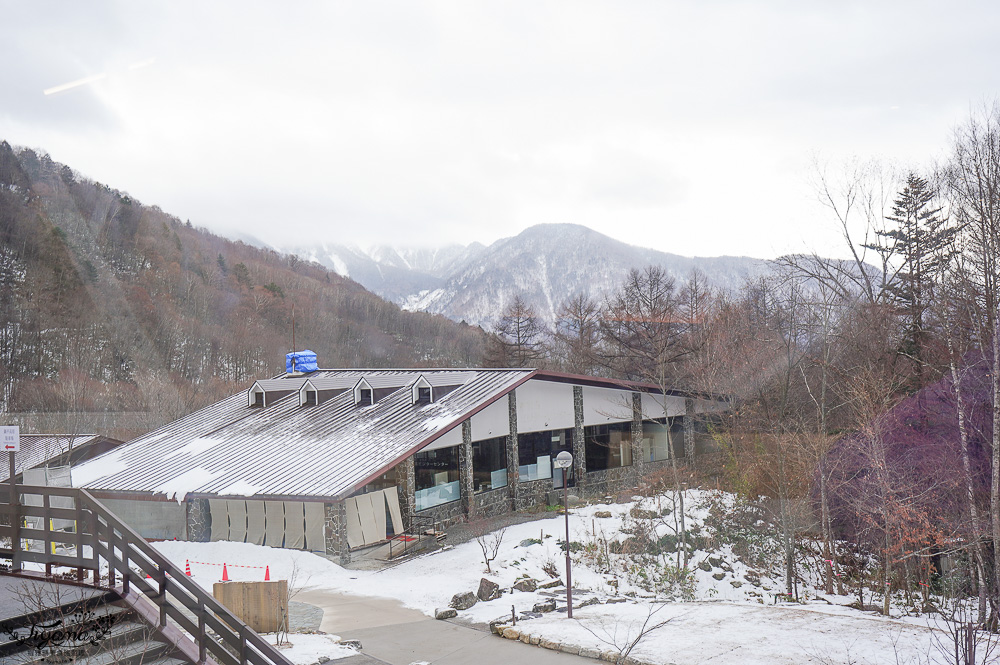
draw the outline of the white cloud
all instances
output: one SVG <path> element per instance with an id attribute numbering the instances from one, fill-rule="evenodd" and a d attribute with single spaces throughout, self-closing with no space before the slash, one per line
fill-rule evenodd
<path id="1" fill-rule="evenodd" d="M 270 229 L 328 240 L 489 241 L 539 222 L 580 222 L 632 243 L 684 254 L 749 254 L 759 256 L 832 246 L 826 213 L 813 200 L 807 177 L 811 155 L 885 155 L 918 165 L 939 154 L 970 105 L 992 91 L 984 87 L 999 49 L 990 29 L 998 10 L 990 3 L 798 3 L 789 1 L 706 3 L 689 2 L 315 3 L 281 6 L 259 3 L 109 3 L 78 12 L 35 3 L 14 10 L 9 31 L 17 37 L 0 48 L 0 57 L 19 64 L 0 75 L 0 139 L 44 149 L 81 172 L 200 225 L 226 232 L 240 230 L 277 242 Z M 47 97 L 41 91 L 106 72 L 108 77 Z"/>

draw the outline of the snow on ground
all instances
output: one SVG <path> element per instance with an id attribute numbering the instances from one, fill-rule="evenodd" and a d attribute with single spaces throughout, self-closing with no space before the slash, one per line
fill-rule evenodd
<path id="1" fill-rule="evenodd" d="M 288 636 L 291 646 L 285 646 L 279 647 L 279 651 L 295 665 L 313 665 L 322 657 L 326 657 L 332 660 L 349 657 L 358 654 L 357 650 L 338 643 L 340 638 L 334 635 L 297 633 Z M 269 639 L 273 645 L 273 635 L 264 635 L 265 639 Z"/>
<path id="2" fill-rule="evenodd" d="M 636 533 L 636 509 L 669 516 L 670 510 L 661 497 L 621 504 L 584 506 L 570 511 L 570 541 L 582 543 L 574 554 L 573 583 L 576 604 L 591 597 L 603 603 L 576 609 L 572 622 L 558 612 L 518 622 L 517 629 L 534 635 L 607 651 L 656 610 L 650 623 L 670 620 L 664 627 L 644 637 L 632 655 L 654 663 L 700 663 L 710 659 L 713 665 L 765 663 L 935 663 L 939 658 L 935 643 L 951 640 L 924 617 L 884 618 L 845 607 L 853 598 L 820 595 L 816 590 L 801 589 L 805 603 L 776 603 L 775 596 L 783 591 L 783 581 L 765 567 L 753 569 L 733 554 L 731 545 L 719 542 L 693 556 L 690 566 L 693 574 L 687 583 L 666 589 L 658 586 L 659 598 L 672 597 L 674 602 L 658 602 L 643 570 L 622 571 L 599 558 L 607 542 L 621 543 Z M 154 543 L 157 548 L 182 568 L 189 560 L 195 580 L 208 589 L 220 579 L 223 561 L 232 580 L 262 580 L 265 566 L 269 566 L 271 579 L 290 579 L 290 586 L 391 599 L 432 616 L 436 608 L 447 607 L 454 593 L 476 591 L 484 575 L 508 591 L 498 600 L 481 602 L 459 614 L 461 620 L 484 623 L 511 615 L 511 605 L 519 613 L 553 597 L 551 591 L 510 592 L 512 584 L 524 575 L 544 583 L 553 571 L 563 578 L 566 558 L 560 544 L 566 533 L 562 516 L 508 526 L 490 574 L 486 574 L 480 547 L 475 540 L 414 558 L 378 571 L 347 569 L 312 553 L 229 542 L 197 543 L 174 541 Z M 688 529 L 702 530 L 709 500 L 727 500 L 724 495 L 688 491 Z M 603 604 L 609 597 L 627 599 L 627 603 Z"/>

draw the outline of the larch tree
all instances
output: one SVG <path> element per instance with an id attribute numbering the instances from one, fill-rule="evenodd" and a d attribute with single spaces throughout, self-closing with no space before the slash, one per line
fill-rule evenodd
<path id="1" fill-rule="evenodd" d="M 546 328 L 533 307 L 518 294 L 505 309 L 501 317 L 493 326 L 488 339 L 484 365 L 495 367 L 533 367 L 543 363 L 547 356 L 547 339 Z"/>

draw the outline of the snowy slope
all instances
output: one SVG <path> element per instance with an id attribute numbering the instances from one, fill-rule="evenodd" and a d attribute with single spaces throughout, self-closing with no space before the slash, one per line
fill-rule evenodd
<path id="1" fill-rule="evenodd" d="M 893 617 L 880 617 L 845 607 L 853 598 L 823 595 L 812 585 L 803 588 L 802 603 L 774 603 L 783 584 L 764 566 L 751 575 L 747 565 L 724 547 L 710 552 L 700 550 L 692 560 L 694 579 L 690 597 L 671 601 L 661 593 L 657 597 L 636 584 L 632 575 L 614 574 L 595 566 L 586 549 L 574 555 L 573 581 L 577 607 L 572 621 L 559 611 L 517 621 L 517 630 L 536 639 L 546 639 L 602 651 L 611 650 L 608 640 L 614 632 L 619 638 L 632 632 L 653 612 L 655 621 L 670 620 L 663 628 L 645 637 L 632 654 L 649 663 L 683 665 L 710 662 L 716 665 L 826 663 L 947 663 L 939 657 L 936 645 L 949 639 L 934 617 L 908 615 L 903 607 L 894 603 Z M 231 579 L 260 580 L 264 566 L 269 566 L 271 579 L 294 579 L 293 587 L 395 599 L 432 616 L 435 608 L 446 607 L 453 594 L 477 589 L 481 576 L 497 582 L 505 593 L 497 600 L 479 603 L 459 614 L 462 621 L 483 622 L 510 616 L 512 604 L 519 614 L 533 609 L 534 604 L 565 595 L 565 589 L 513 592 L 510 587 L 521 576 L 546 581 L 548 569 L 562 576 L 564 556 L 558 543 L 564 527 L 562 519 L 547 518 L 508 527 L 491 574 L 486 574 L 479 545 L 474 541 L 412 559 L 382 571 L 348 570 L 314 554 L 236 543 L 157 542 L 155 546 L 180 566 L 190 561 L 195 580 L 209 589 L 219 578 L 222 562 L 228 562 Z M 628 538 L 634 525 L 628 518 L 633 509 L 661 511 L 668 504 L 655 499 L 608 506 L 592 505 L 571 511 L 571 541 L 592 544 L 596 536 L 620 542 Z M 707 500 L 721 499 L 717 493 L 689 491 L 687 516 L 691 527 L 704 528 Z M 586 599 L 597 602 L 584 608 L 579 605 Z M 530 647 L 525 647 L 525 662 L 530 662 Z M 710 557 L 721 565 L 706 565 Z"/>

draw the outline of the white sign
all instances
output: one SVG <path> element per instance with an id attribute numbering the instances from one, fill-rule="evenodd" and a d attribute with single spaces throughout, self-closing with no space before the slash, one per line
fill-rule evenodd
<path id="1" fill-rule="evenodd" d="M 19 426 L 4 426 L 0 428 L 0 445 L 4 451 L 11 452 L 20 452 Z"/>

